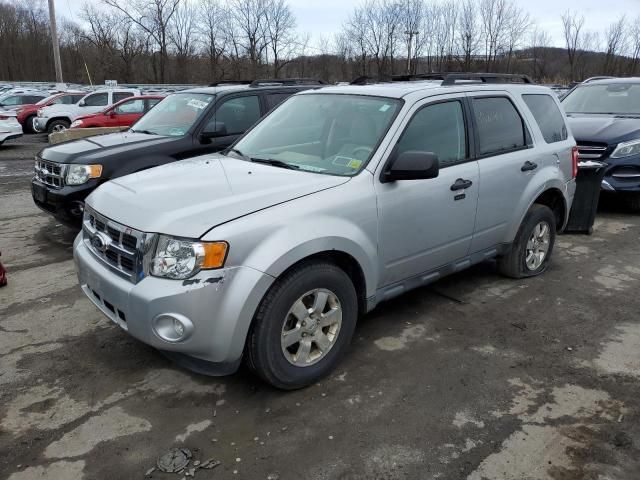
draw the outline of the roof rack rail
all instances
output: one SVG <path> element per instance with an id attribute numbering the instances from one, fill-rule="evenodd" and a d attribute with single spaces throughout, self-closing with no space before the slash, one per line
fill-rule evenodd
<path id="1" fill-rule="evenodd" d="M 392 81 L 399 81 L 404 82 L 408 81 L 431 80 L 444 80 L 448 75 L 452 74 L 448 72 L 433 72 L 431 73 L 407 74 L 401 74 L 393 75 L 391 78 Z"/>
<path id="2" fill-rule="evenodd" d="M 226 85 L 249 85 L 253 82 L 250 80 L 221 80 L 209 84 L 208 86 L 213 87 L 221 86 Z"/>
<path id="3" fill-rule="evenodd" d="M 391 81 L 394 77 L 382 76 L 371 76 L 363 75 L 355 78 L 348 84 L 353 85 L 364 85 L 376 83 L 382 83 Z"/>
<path id="4" fill-rule="evenodd" d="M 315 78 L 300 77 L 300 78 L 267 79 L 258 79 L 249 83 L 249 87 L 272 86 L 280 86 L 303 85 L 327 85 L 327 83 L 321 79 Z"/>
<path id="5" fill-rule="evenodd" d="M 534 83 L 529 76 L 525 75 L 517 74 L 487 73 L 449 73 L 443 78 L 442 86 L 446 86 L 455 85 L 458 80 L 477 81 L 481 83 L 515 83 L 532 84 Z"/>
<path id="6" fill-rule="evenodd" d="M 595 76 L 586 79 L 581 82 L 582 83 L 584 84 L 599 80 L 612 79 L 616 78 L 617 77 L 609 76 Z"/>

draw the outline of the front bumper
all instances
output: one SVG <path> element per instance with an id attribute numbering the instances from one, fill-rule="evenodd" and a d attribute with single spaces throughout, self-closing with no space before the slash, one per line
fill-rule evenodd
<path id="1" fill-rule="evenodd" d="M 46 127 L 48 120 L 48 118 L 42 117 L 36 117 L 33 123 L 34 129 L 38 132 L 42 132 L 46 131 Z"/>
<path id="2" fill-rule="evenodd" d="M 149 276 L 135 284 L 115 273 L 91 251 L 80 232 L 74 243 L 74 257 L 80 285 L 84 293 L 102 313 L 138 340 L 162 351 L 168 356 L 189 369 L 213 375 L 233 373 L 240 363 L 247 333 L 254 314 L 262 298 L 273 281 L 273 277 L 248 267 L 233 267 L 217 270 L 203 271 L 187 281 L 165 279 Z M 185 340 L 174 342 L 165 341 L 157 334 L 152 326 L 155 318 L 164 314 L 176 314 L 186 317 L 193 325 L 193 332 Z"/>
<path id="3" fill-rule="evenodd" d="M 85 198 L 98 187 L 98 180 L 91 180 L 82 185 L 72 186 L 64 186 L 58 189 L 48 186 L 34 178 L 32 181 L 31 191 L 34 202 L 39 208 L 52 215 L 59 221 L 64 224 L 73 228 L 80 228 L 82 219 Z"/>
<path id="4" fill-rule="evenodd" d="M 607 158 L 603 160 L 607 165 L 602 183 L 602 190 L 611 192 L 640 194 L 640 156 L 632 156 L 618 159 Z"/>
<path id="5" fill-rule="evenodd" d="M 11 120 L 0 121 L 0 143 L 11 139 L 18 138 L 22 136 L 22 127 L 15 119 Z"/>

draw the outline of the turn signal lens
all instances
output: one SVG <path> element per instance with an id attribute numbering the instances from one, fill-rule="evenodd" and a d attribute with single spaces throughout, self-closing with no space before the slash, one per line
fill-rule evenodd
<path id="1" fill-rule="evenodd" d="M 223 266 L 225 261 L 228 248 L 228 244 L 225 242 L 210 242 L 202 243 L 204 250 L 204 258 L 201 269 L 208 269 L 219 268 Z"/>

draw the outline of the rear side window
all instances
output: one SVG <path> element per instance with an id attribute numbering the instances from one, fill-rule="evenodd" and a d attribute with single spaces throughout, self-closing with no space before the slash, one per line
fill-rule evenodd
<path id="1" fill-rule="evenodd" d="M 410 121 L 398 143 L 397 150 L 398 154 L 408 151 L 421 151 L 437 154 L 441 168 L 463 161 L 466 157 L 466 132 L 462 104 L 458 101 L 450 101 L 426 106 L 417 112 Z"/>
<path id="2" fill-rule="evenodd" d="M 505 97 L 473 98 L 475 123 L 479 139 L 479 152 L 480 156 L 497 155 L 522 148 L 527 145 L 529 136 L 522 118 L 511 101 Z"/>
<path id="3" fill-rule="evenodd" d="M 266 95 L 267 110 L 270 111 L 291 95 L 291 93 L 271 93 Z"/>
<path id="4" fill-rule="evenodd" d="M 523 99 L 532 113 L 547 143 L 552 143 L 566 140 L 568 137 L 568 131 L 563 117 L 555 102 L 549 95 L 539 94 L 529 94 L 523 95 Z"/>

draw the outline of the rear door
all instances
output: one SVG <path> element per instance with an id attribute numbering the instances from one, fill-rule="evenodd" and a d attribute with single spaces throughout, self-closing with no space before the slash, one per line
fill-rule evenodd
<path id="1" fill-rule="evenodd" d="M 517 100 L 506 92 L 478 92 L 468 93 L 469 97 L 474 125 L 476 149 L 480 175 L 480 185 L 475 230 L 471 246 L 471 254 L 514 240 L 508 236 L 513 219 L 520 216 L 519 205 L 533 176 L 544 165 L 544 156 L 540 156 L 537 150 L 533 149 L 533 143 L 526 117 L 522 115 Z"/>
<path id="2" fill-rule="evenodd" d="M 79 111 L 77 116 L 85 115 L 91 113 L 95 113 L 100 111 L 110 104 L 109 93 L 107 92 L 97 92 L 84 97 L 84 103 L 81 107 L 79 104 Z"/>

